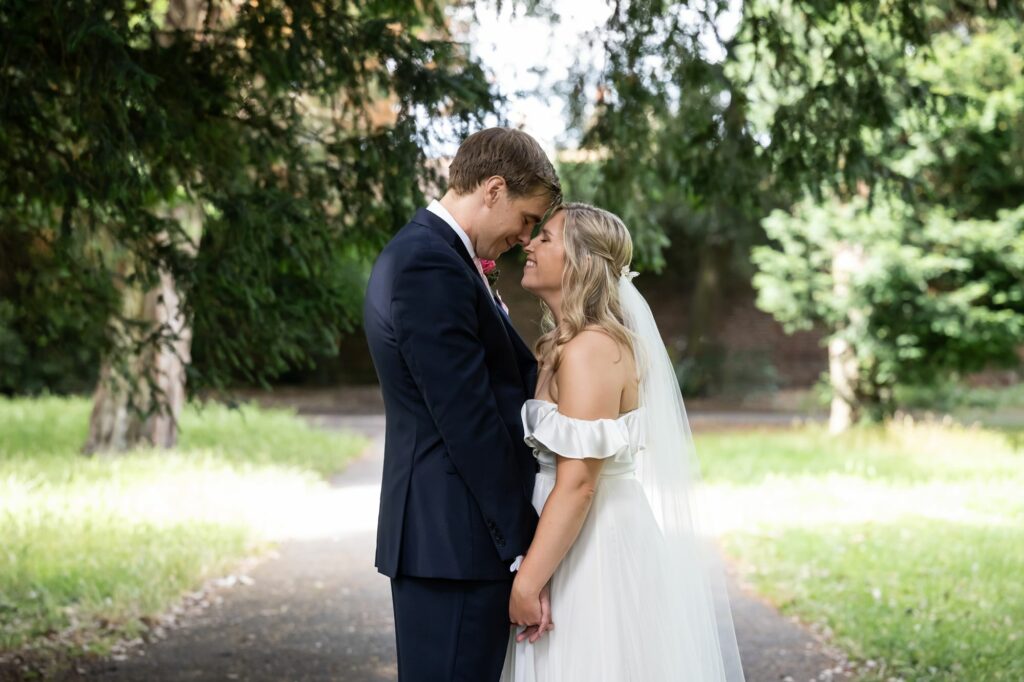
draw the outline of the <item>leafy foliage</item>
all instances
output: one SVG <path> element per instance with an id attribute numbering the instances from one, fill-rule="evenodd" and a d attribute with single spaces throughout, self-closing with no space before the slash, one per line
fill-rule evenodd
<path id="1" fill-rule="evenodd" d="M 872 209 L 862 200 L 845 204 L 805 202 L 792 213 L 776 211 L 763 223 L 775 246 L 758 248 L 753 255 L 759 270 L 753 281 L 759 290 L 758 304 L 791 330 L 820 325 L 848 341 L 856 353 L 862 376 L 858 392 L 870 403 L 878 403 L 882 414 L 892 412 L 891 389 L 898 384 L 930 384 L 955 372 L 977 371 L 993 363 L 1011 366 L 1019 362 L 1016 350 L 1024 333 L 1024 207 L 1000 213 L 997 220 L 955 220 L 946 212 L 935 210 L 921 224 L 903 203 L 877 203 Z M 851 243 L 863 249 L 861 267 L 853 273 L 848 289 L 837 288 L 832 256 Z"/>
<path id="2" fill-rule="evenodd" d="M 773 207 L 785 205 L 805 189 L 854 187 L 858 181 L 885 179 L 894 173 L 866 142 L 871 135 L 885 141 L 902 135 L 898 117 L 907 105 L 934 106 L 933 94 L 909 77 L 906 58 L 926 47 L 934 8 L 913 1 L 831 3 L 772 0 L 744 3 L 738 12 L 725 0 L 703 3 L 638 0 L 614 4 L 609 23 L 587 38 L 600 46 L 604 67 L 596 71 L 588 60 L 576 65 L 569 101 L 585 146 L 602 152 L 594 199 L 623 215 L 634 230 L 644 263 L 657 269 L 663 265 L 661 251 L 668 243 L 674 213 L 683 234 L 695 235 L 704 241 L 752 244 L 759 240 L 758 220 Z M 1006 11 L 1001 6 L 957 10 L 986 13 Z"/>
<path id="3" fill-rule="evenodd" d="M 907 60 L 906 72 L 941 101 L 936 109 L 923 111 L 908 107 L 898 114 L 902 138 L 865 137 L 882 165 L 912 181 L 898 188 L 884 185 L 873 192 L 873 203 L 832 193 L 824 203 L 803 202 L 789 215 L 777 211 L 763 223 L 774 245 L 755 249 L 754 259 L 761 272 L 753 279 L 760 292 L 759 305 L 792 329 L 819 324 L 852 344 L 862 373 L 859 393 L 882 408 L 875 414 L 887 414 L 893 409 L 891 388 L 899 384 L 936 384 L 955 374 L 982 369 L 991 364 L 1014 366 L 1020 362 L 1016 351 L 1024 329 L 1024 45 L 1016 20 L 976 19 L 946 26 L 932 37 L 929 54 Z M 832 259 L 847 247 L 865 253 L 863 266 L 854 276 L 849 294 L 837 295 Z"/>
<path id="4" fill-rule="evenodd" d="M 125 288 L 148 289 L 164 269 L 173 275 L 195 334 L 195 360 L 188 379 L 192 390 L 221 385 L 236 376 L 260 383 L 317 352 L 328 352 L 357 319 L 362 264 L 423 200 L 419 184 L 431 178 L 422 150 L 433 138 L 420 122 L 448 120 L 460 131 L 494 107 L 482 69 L 446 36 L 442 1 L 273 0 L 256 3 L 120 0 L 81 0 L 62 4 L 13 0 L 0 6 L 0 240 L 25 244 L 24 253 L 53 263 L 59 278 L 34 265 L 21 275 L 38 280 L 29 286 L 4 280 L 0 294 L 20 311 L 31 303 L 47 313 L 3 315 L 4 347 L 30 347 L 45 328 L 90 330 L 80 340 L 113 339 L 112 354 L 124 354 L 116 329 L 134 324 L 116 304 Z M 177 207 L 199 206 L 199 226 L 178 219 Z M 143 343 L 168 343 L 170 330 L 161 329 Z"/>
<path id="5" fill-rule="evenodd" d="M 835 3 L 779 0 L 733 3 L 722 0 L 703 3 L 633 0 L 611 3 L 609 22 L 584 38 L 594 46 L 602 68 L 593 69 L 592 51 L 583 50 L 567 97 L 584 146 L 594 152 L 596 172 L 574 174 L 586 183 L 586 196 L 621 215 L 633 232 L 641 267 L 686 272 L 691 296 L 684 386 L 689 393 L 705 393 L 724 382 L 719 369 L 724 352 L 714 338 L 726 299 L 725 283 L 746 281 L 752 273 L 747 254 L 766 239 L 760 220 L 774 209 L 790 206 L 803 195 L 850 197 L 863 186 L 925 200 L 916 169 L 893 162 L 920 117 L 932 117 L 957 105 L 948 94 L 930 86 L 919 64 L 930 54 L 932 36 L 959 22 L 1015 14 L 1020 8 L 1002 3 L 921 3 L 910 0 Z"/>

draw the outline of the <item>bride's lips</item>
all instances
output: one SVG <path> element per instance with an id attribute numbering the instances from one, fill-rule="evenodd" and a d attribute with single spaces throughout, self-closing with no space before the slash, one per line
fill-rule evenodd
<path id="1" fill-rule="evenodd" d="M 536 266 L 536 261 L 528 258 L 526 261 L 524 268 L 535 268 Z"/>

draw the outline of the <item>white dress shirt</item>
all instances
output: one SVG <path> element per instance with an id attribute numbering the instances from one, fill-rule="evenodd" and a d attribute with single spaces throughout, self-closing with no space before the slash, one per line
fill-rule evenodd
<path id="1" fill-rule="evenodd" d="M 457 234 L 465 246 L 470 256 L 473 260 L 478 261 L 473 245 L 468 235 L 446 208 L 437 200 L 433 200 L 426 209 L 444 220 Z"/>
<path id="2" fill-rule="evenodd" d="M 468 235 L 446 208 L 438 201 L 438 200 L 434 200 L 426 209 L 441 218 L 453 229 L 465 246 L 469 254 L 488 290 L 491 291 L 490 283 L 483 271 L 481 263 L 475 252 L 473 245 Z"/>

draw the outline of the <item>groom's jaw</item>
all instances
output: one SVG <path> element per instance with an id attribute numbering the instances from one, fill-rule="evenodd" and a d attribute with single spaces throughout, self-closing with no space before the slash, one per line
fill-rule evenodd
<path id="1" fill-rule="evenodd" d="M 509 251 L 515 244 L 515 240 L 512 238 L 507 238 L 502 242 L 495 242 L 492 247 L 494 252 L 488 255 L 480 254 L 480 257 L 492 260 L 496 260 Z"/>

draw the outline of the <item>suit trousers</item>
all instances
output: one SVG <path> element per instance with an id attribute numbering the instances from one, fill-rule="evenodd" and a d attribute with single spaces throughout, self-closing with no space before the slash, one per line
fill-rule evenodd
<path id="1" fill-rule="evenodd" d="M 511 627 L 508 611 L 512 580 L 478 581 L 397 576 L 391 580 L 397 647 L 399 682 L 497 682 L 500 678 Z"/>

